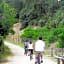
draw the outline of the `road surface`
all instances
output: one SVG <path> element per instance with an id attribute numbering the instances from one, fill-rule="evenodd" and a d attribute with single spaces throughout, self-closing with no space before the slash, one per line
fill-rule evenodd
<path id="1" fill-rule="evenodd" d="M 25 56 L 24 53 L 23 47 L 22 49 L 20 46 L 19 46 L 6 42 L 5 41 L 5 45 L 6 45 L 10 48 L 12 53 L 13 53 L 13 57 L 8 59 L 9 63 L 8 61 L 8 64 L 35 64 L 35 59 L 33 58 L 34 59 L 30 61 L 30 60 L 29 56 Z M 44 58 L 43 61 L 45 61 L 41 64 L 58 64 L 49 59 Z"/>

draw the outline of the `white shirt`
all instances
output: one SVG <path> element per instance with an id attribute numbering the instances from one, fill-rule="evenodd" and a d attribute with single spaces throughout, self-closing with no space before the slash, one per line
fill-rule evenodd
<path id="1" fill-rule="evenodd" d="M 33 49 L 33 44 L 29 44 L 28 47 L 28 49 Z"/>
<path id="2" fill-rule="evenodd" d="M 38 51 L 43 52 L 45 47 L 45 42 L 41 40 L 38 40 L 35 44 L 35 51 Z"/>

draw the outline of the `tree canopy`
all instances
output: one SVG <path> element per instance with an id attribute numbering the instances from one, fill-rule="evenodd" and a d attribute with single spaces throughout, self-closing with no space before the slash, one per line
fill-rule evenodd
<path id="1" fill-rule="evenodd" d="M 21 37 L 30 38 L 35 40 L 40 36 L 42 36 L 46 42 L 50 43 L 53 42 L 58 41 L 59 43 L 57 47 L 64 47 L 64 45 L 61 44 L 63 44 L 63 40 L 64 36 L 63 38 L 64 33 L 63 28 L 64 30 L 64 0 L 59 1 L 57 0 L 0 0 L 0 4 L 1 2 L 0 7 L 0 34 L 3 36 L 7 35 L 9 32 L 15 33 L 14 32 L 11 28 L 12 28 L 16 20 L 16 18 L 20 18 L 19 19 L 21 23 L 21 29 L 25 29 L 23 35 L 22 33 Z M 39 27 L 41 27 L 37 29 L 29 28 L 29 26 L 36 27 L 34 26 Z"/>
<path id="2" fill-rule="evenodd" d="M 2 13 L 0 13 L 1 17 L 0 24 L 0 32 L 1 36 L 2 36 L 6 37 L 4 36 L 8 35 L 8 33 L 13 29 L 11 29 L 15 23 L 16 22 L 15 15 L 16 17 L 16 13 L 15 9 L 10 7 L 7 3 L 3 2 L 2 4 L 1 2 L 0 9 L 1 11 L 2 9 Z"/>

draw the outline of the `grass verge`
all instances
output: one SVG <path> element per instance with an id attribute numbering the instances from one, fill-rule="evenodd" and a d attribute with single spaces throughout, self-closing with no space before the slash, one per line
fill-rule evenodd
<path id="1" fill-rule="evenodd" d="M 9 48 L 7 47 L 9 46 L 4 46 L 4 50 L 2 51 L 0 51 L 0 62 L 5 62 L 3 61 L 8 60 L 6 59 L 10 56 L 12 56 L 12 54 Z"/>
<path id="2" fill-rule="evenodd" d="M 20 42 L 8 41 L 10 40 L 4 40 L 6 41 L 16 45 L 18 45 L 23 48 L 24 48 L 24 43 Z"/>

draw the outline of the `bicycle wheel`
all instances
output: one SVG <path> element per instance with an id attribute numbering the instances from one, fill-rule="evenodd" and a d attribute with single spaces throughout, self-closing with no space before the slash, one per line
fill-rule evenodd
<path id="1" fill-rule="evenodd" d="M 27 48 L 25 51 L 26 57 L 27 55 Z"/>
<path id="2" fill-rule="evenodd" d="M 32 55 L 30 51 L 30 60 L 32 60 Z"/>
<path id="3" fill-rule="evenodd" d="M 40 64 L 40 56 L 38 54 L 38 58 L 37 61 L 38 59 L 38 64 Z"/>

